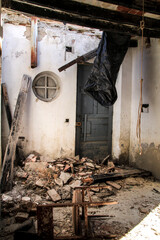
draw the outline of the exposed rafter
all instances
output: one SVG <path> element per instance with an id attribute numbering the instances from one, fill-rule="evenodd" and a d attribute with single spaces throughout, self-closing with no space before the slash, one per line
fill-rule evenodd
<path id="1" fill-rule="evenodd" d="M 86 4 L 83 2 L 71 0 L 69 1 L 63 0 L 59 1 L 55 0 L 10 0 L 2 0 L 2 7 L 8 8 L 26 13 L 40 17 L 71 23 L 93 28 L 97 28 L 103 30 L 113 31 L 127 34 L 141 36 L 141 31 L 139 27 L 140 19 L 141 21 L 141 16 L 129 14 L 111 10 L 104 8 Z M 150 18 L 146 17 L 145 22 L 144 36 L 160 38 L 160 20 Z M 115 0 L 107 2 L 116 2 Z M 123 3 L 128 1 L 122 0 Z"/>

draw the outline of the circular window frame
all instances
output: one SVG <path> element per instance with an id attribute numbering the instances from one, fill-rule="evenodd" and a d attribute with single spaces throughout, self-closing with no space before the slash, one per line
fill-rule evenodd
<path id="1" fill-rule="evenodd" d="M 60 80 L 58 76 L 54 73 L 50 71 L 44 71 L 36 75 L 32 83 L 32 89 L 34 93 L 37 98 L 44 102 L 50 102 L 54 100 L 59 96 L 60 88 Z M 54 89 L 56 90 L 54 95 L 52 95 L 54 96 L 49 98 L 45 97 L 44 98 L 40 96 L 39 96 L 37 92 L 36 93 L 36 88 L 38 89 L 43 88 L 45 89 L 45 95 L 46 97 L 47 89 Z M 41 78 L 44 77 L 45 79 L 45 85 L 44 87 L 42 86 L 36 86 L 36 84 L 40 77 Z M 50 77 L 54 82 L 56 86 L 57 87 L 53 87 L 47 86 L 47 78 Z"/>

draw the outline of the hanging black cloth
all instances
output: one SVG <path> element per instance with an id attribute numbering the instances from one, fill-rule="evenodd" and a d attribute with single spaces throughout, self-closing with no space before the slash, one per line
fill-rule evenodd
<path id="1" fill-rule="evenodd" d="M 102 38 L 98 47 L 97 54 L 91 73 L 88 80 L 85 84 L 84 89 L 84 91 L 90 95 L 102 105 L 102 106 L 107 107 L 114 104 L 117 99 L 117 92 L 115 86 L 118 73 L 121 63 L 122 63 L 129 46 L 130 36 L 117 33 L 109 32 L 103 32 Z"/>

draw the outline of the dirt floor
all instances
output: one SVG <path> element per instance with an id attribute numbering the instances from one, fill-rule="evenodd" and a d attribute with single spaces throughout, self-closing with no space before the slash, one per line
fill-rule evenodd
<path id="1" fill-rule="evenodd" d="M 143 240 L 156 240 L 160 239 L 160 182 L 150 176 L 148 177 L 130 177 L 123 179 L 93 184 L 90 186 L 107 186 L 107 189 L 94 189 L 90 190 L 91 200 L 95 202 L 108 201 L 118 202 L 116 204 L 99 207 L 88 207 L 89 221 L 89 230 L 92 240 L 95 236 L 99 236 L 103 239 L 109 239 L 105 236 L 112 236 L 111 239 L 132 240 L 130 239 Z M 80 176 L 80 170 L 84 164 L 84 159 L 82 164 L 78 166 L 77 173 L 74 174 L 70 173 L 66 175 L 65 176 L 63 166 L 58 161 L 57 165 L 61 168 L 54 181 L 49 182 L 44 178 L 43 180 L 41 175 L 37 175 L 35 171 L 35 163 L 31 164 L 33 169 L 29 170 L 25 170 L 25 167 L 17 170 L 17 177 L 13 190 L 7 193 L 1 195 L 2 210 L 0 239 L 5 240 L 12 240 L 14 232 L 23 224 L 28 224 L 27 231 L 32 232 L 37 232 L 36 208 L 37 204 L 47 204 L 57 202 L 71 202 L 74 189 L 82 180 Z M 68 235 L 73 236 L 72 211 L 71 207 L 54 209 L 54 232 L 55 236 L 59 237 Z M 86 159 L 86 162 L 81 175 L 83 176 L 84 172 L 88 174 L 88 167 L 94 167 Z M 95 169 L 106 171 L 106 166 L 100 168 L 95 164 Z M 66 176 L 70 175 L 73 178 L 68 182 L 66 182 Z M 86 192 L 85 199 L 87 202 L 90 198 Z M 121 168 L 116 168 L 115 171 L 120 172 Z M 49 193 L 51 192 L 54 191 L 54 196 Z M 82 229 L 84 228 L 84 224 L 82 220 Z M 46 166 L 50 170 L 46 164 L 41 164 Z M 51 179 L 51 175 L 49 175 L 49 179 Z M 32 219 L 34 223 L 32 227 Z M 45 170 L 45 177 L 46 175 L 46 168 Z M 55 162 L 51 164 L 55 165 Z"/>

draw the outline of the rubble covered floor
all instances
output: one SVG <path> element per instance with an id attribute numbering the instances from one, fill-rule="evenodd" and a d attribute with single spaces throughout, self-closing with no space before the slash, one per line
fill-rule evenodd
<path id="1" fill-rule="evenodd" d="M 37 232 L 36 208 L 37 204 L 64 203 L 72 202 L 72 194 L 74 189 L 85 184 L 83 180 L 97 174 L 104 174 L 108 173 L 108 166 L 95 164 L 91 159 L 83 158 L 68 158 L 55 160 L 41 156 L 38 157 L 32 153 L 24 162 L 24 166 L 15 168 L 15 180 L 13 190 L 2 194 L 1 197 L 2 202 L 1 223 L 1 227 L 0 238 L 9 240 L 13 239 L 13 233 L 22 227 L 25 226 L 29 232 Z M 139 173 L 139 177 L 130 177 L 123 179 L 111 181 L 104 181 L 100 183 L 95 183 L 91 185 L 108 186 L 106 189 L 94 189 L 90 190 L 90 196 L 94 202 L 111 201 L 117 201 L 119 204 L 93 208 L 93 207 L 88 208 L 89 220 L 89 228 L 92 236 L 96 235 L 103 236 L 107 234 L 117 236 L 113 239 L 121 239 L 125 240 L 134 239 L 160 239 L 160 231 L 158 226 L 160 225 L 160 182 L 150 176 L 142 178 Z M 72 213 L 72 208 L 69 207 L 65 208 L 57 208 L 54 212 L 54 233 L 56 237 L 68 235 L 73 236 Z M 123 173 L 126 171 L 133 171 L 133 169 L 116 167 L 113 173 Z M 84 200 L 89 200 L 87 192 Z M 122 237 L 131 230 L 130 234 Z M 138 227 L 140 222 L 142 227 Z M 147 230 L 150 233 L 146 234 Z M 34 224 L 32 225 L 32 220 Z"/>

